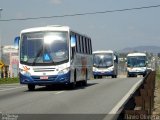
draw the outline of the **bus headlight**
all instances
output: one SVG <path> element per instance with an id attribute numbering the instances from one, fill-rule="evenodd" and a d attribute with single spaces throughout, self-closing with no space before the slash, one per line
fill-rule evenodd
<path id="1" fill-rule="evenodd" d="M 131 68 L 127 68 L 128 73 L 129 72 L 132 72 L 132 69 Z"/>
<path id="2" fill-rule="evenodd" d="M 96 72 L 98 71 L 98 69 L 94 67 L 93 66 L 93 71 Z"/>
<path id="3" fill-rule="evenodd" d="M 66 68 L 64 69 L 60 71 L 59 71 L 58 75 L 62 75 L 68 73 L 70 70 L 70 68 Z"/>
<path id="4" fill-rule="evenodd" d="M 31 76 L 30 72 L 28 71 L 24 71 L 23 69 L 19 69 L 19 72 L 23 75 L 27 76 Z"/>
<path id="5" fill-rule="evenodd" d="M 114 70 L 114 69 L 115 68 L 112 67 L 108 68 L 108 72 L 109 70 L 110 72 Z"/>

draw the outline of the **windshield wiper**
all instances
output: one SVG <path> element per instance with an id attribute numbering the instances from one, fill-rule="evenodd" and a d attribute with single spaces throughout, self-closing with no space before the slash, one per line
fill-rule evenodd
<path id="1" fill-rule="evenodd" d="M 32 64 L 34 66 L 35 65 L 38 58 L 42 53 L 43 51 L 43 46 L 38 52 Z"/>
<path id="2" fill-rule="evenodd" d="M 98 67 L 97 65 L 98 69 L 100 67 L 100 63 L 102 63 L 102 59 L 100 59 L 99 63 L 98 61 Z"/>

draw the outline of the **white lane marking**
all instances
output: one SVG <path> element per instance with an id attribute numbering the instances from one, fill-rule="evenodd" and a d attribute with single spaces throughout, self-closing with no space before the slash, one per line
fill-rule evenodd
<path id="1" fill-rule="evenodd" d="M 23 86 L 19 87 L 15 87 L 13 88 L 0 90 L 0 92 L 2 92 L 12 90 L 22 88 L 26 87 L 27 86 Z"/>
<path id="2" fill-rule="evenodd" d="M 55 94 L 59 94 L 64 92 L 65 91 L 61 91 L 54 93 Z"/>
<path id="3" fill-rule="evenodd" d="M 121 108 L 124 103 L 130 96 L 131 95 L 135 92 L 135 90 L 143 81 L 143 79 L 142 79 L 139 81 L 133 86 L 132 87 L 129 91 L 118 103 L 108 114 L 116 114 L 120 108 Z"/>

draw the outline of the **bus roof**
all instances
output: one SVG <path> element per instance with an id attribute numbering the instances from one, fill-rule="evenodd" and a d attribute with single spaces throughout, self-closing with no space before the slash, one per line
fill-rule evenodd
<path id="1" fill-rule="evenodd" d="M 146 54 L 144 53 L 130 53 L 126 56 L 128 57 L 129 56 L 146 56 Z"/>
<path id="2" fill-rule="evenodd" d="M 58 31 L 68 31 L 71 29 L 67 26 L 55 25 L 51 25 L 49 26 L 41 27 L 37 27 L 25 29 L 20 32 L 22 33 L 33 32 L 46 31 L 50 31 L 48 30 L 55 31 L 53 30 Z"/>
<path id="3" fill-rule="evenodd" d="M 94 51 L 93 54 L 100 53 L 114 53 L 114 51 L 110 50 L 101 50 L 99 51 Z"/>
<path id="4" fill-rule="evenodd" d="M 78 34 L 82 35 L 91 39 L 90 37 L 84 34 L 82 34 L 73 30 L 68 26 L 56 25 L 47 25 L 49 26 L 40 27 L 36 27 L 25 29 L 21 31 L 21 35 L 23 33 L 35 32 L 46 31 L 67 31 L 67 32 L 71 31 Z"/>

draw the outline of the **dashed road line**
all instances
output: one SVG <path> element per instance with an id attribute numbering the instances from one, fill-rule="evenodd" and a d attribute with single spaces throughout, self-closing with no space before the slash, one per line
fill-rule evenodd
<path id="1" fill-rule="evenodd" d="M 61 91 L 54 93 L 55 94 L 59 94 L 64 92 L 65 91 Z"/>
<path id="2" fill-rule="evenodd" d="M 8 91 L 11 90 L 18 89 L 26 87 L 27 86 L 21 86 L 19 87 L 8 88 L 6 90 L 5 88 L 0 90 L 0 92 Z"/>

